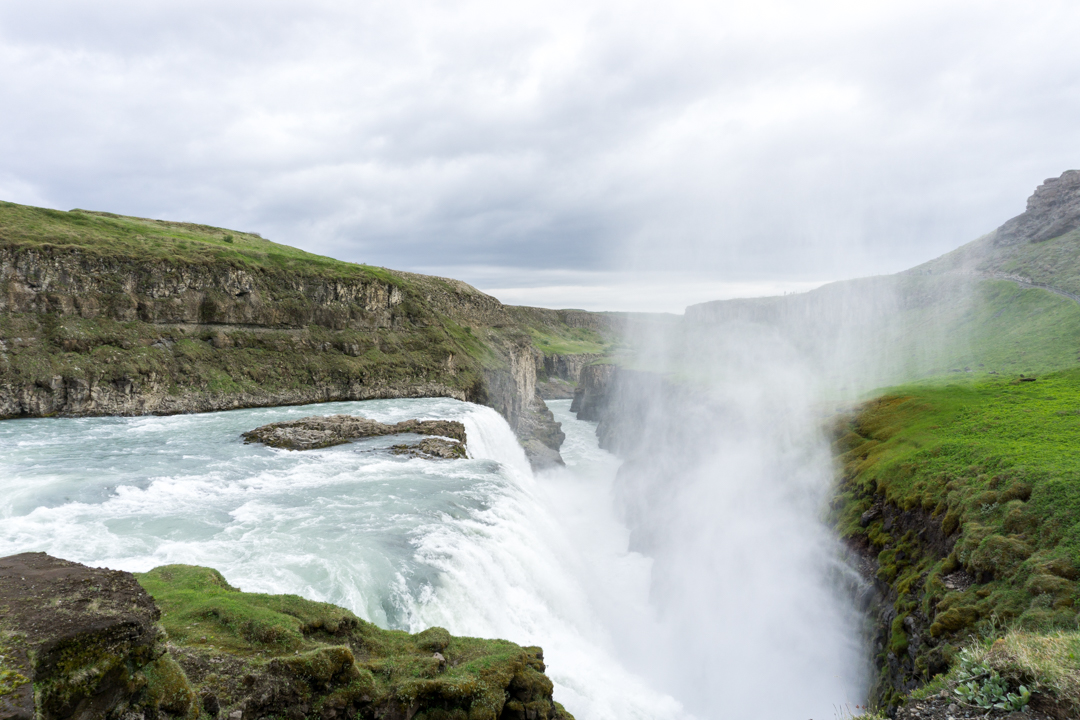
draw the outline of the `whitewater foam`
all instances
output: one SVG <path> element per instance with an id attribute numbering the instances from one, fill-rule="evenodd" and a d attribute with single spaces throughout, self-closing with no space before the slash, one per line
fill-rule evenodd
<path id="1" fill-rule="evenodd" d="M 612 513 L 611 486 L 618 461 L 597 448 L 592 425 L 571 417 L 566 403 L 552 403 L 568 435 L 566 453 L 569 467 L 536 477 L 506 422 L 490 408 L 445 399 L 410 399 L 247 410 L 168 417 L 17 420 L 0 423 L 0 465 L 6 490 L 0 502 L 0 555 L 36 550 L 92 565 L 142 571 L 167 563 L 199 564 L 219 568 L 230 582 L 248 591 L 292 593 L 345 606 L 379 625 L 416 631 L 436 623 L 456 634 L 503 638 L 544 647 L 556 698 L 580 719 L 680 717 L 680 706 L 626 666 L 612 628 L 637 619 L 648 606 L 650 561 L 627 551 L 627 533 Z M 242 444 L 238 433 L 266 423 L 310 415 L 346 412 L 394 423 L 411 417 L 457 419 L 467 427 L 470 459 L 445 461 L 397 458 L 385 454 L 386 438 L 301 453 Z"/>

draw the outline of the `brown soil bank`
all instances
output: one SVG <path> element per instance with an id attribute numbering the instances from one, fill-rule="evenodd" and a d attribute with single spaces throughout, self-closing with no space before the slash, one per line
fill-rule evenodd
<path id="1" fill-rule="evenodd" d="M 562 435 L 536 390 L 536 377 L 545 357 L 533 341 L 538 336 L 594 352 L 614 331 L 610 318 L 585 313 L 508 307 L 462 282 L 342 262 L 309 254 L 253 235 L 204 226 L 79 211 L 61 212 L 0 202 L 0 417 L 169 414 L 247 407 L 380 398 L 444 396 L 490 405 L 508 419 L 535 466 L 557 463 Z"/>
<path id="2" fill-rule="evenodd" d="M 231 720 L 345 718 L 404 720 L 573 720 L 552 697 L 540 648 L 523 648 L 506 641 L 455 637 L 438 627 L 415 635 L 379 629 L 339 607 L 291 596 L 244 593 L 230 586 L 215 570 L 190 566 L 166 566 L 141 575 L 91 568 L 37 553 L 0 558 L 0 719 L 15 720 L 154 718 L 227 718 Z"/>

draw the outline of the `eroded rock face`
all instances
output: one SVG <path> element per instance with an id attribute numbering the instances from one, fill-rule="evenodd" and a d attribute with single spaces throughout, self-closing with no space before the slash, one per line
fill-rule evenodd
<path id="1" fill-rule="evenodd" d="M 605 414 L 610 400 L 611 388 L 616 372 L 616 365 L 587 365 L 581 368 L 579 384 L 572 403 L 571 410 L 577 414 L 578 419 L 592 421 L 600 421 Z"/>
<path id="2" fill-rule="evenodd" d="M 435 420 L 408 420 L 393 424 L 387 424 L 358 416 L 346 415 L 308 417 L 296 420 L 269 424 L 241 434 L 246 443 L 261 443 L 271 447 L 295 450 L 309 450 L 344 444 L 356 439 L 409 433 L 450 438 L 461 445 L 461 456 L 464 456 L 466 437 L 464 425 L 458 421 Z M 429 443 L 433 456 L 442 457 L 447 450 L 436 450 L 436 445 Z M 453 443 L 445 441 L 447 446 Z"/>
<path id="3" fill-rule="evenodd" d="M 594 353 L 578 353 L 565 355 L 555 354 L 543 356 L 542 365 L 544 380 L 537 383 L 537 390 L 544 399 L 572 399 L 576 388 L 580 382 L 583 368 L 604 358 L 604 354 Z"/>
<path id="4" fill-rule="evenodd" d="M 517 434 L 535 466 L 558 461 L 558 429 L 536 392 L 536 361 L 530 339 L 518 329 L 508 307 L 460 281 L 394 272 L 391 277 L 343 277 L 123 256 L 101 256 L 75 248 L 0 246 L 0 308 L 10 325 L 0 329 L 0 418 L 49 415 L 78 416 L 165 414 L 381 398 L 448 397 L 485 404 L 502 413 Z M 444 330 L 467 326 L 476 346 L 461 346 Z M 588 322 L 587 313 L 571 313 L 575 322 Z M 106 366 L 93 365 L 104 352 L 110 356 Z M 517 309 L 518 314 L 545 310 Z"/>
<path id="5" fill-rule="evenodd" d="M 1080 170 L 1069 170 L 1057 178 L 1049 178 L 1028 198 L 1026 212 L 1009 220 L 996 231 L 995 244 L 1015 244 L 1025 242 L 1038 242 L 1058 237 L 1080 226 Z"/>
<path id="6" fill-rule="evenodd" d="M 565 436 L 537 389 L 538 366 L 544 356 L 533 348 L 528 338 L 521 336 L 506 346 L 509 363 L 508 368 L 488 372 L 486 376 L 486 396 L 480 400 L 495 409 L 505 417 L 518 438 L 533 469 L 540 470 L 564 464 L 559 449 Z"/>
<path id="7" fill-rule="evenodd" d="M 195 697 L 189 692 L 165 699 L 160 678 L 175 669 L 175 663 L 165 656 L 164 634 L 157 622 L 161 614 L 150 597 L 130 573 L 87 567 L 39 553 L 26 553 L 0 559 L 0 697 L 0 717 L 4 720 L 47 720 L 63 718 L 84 719 L 115 717 L 129 711 L 186 715 Z"/>

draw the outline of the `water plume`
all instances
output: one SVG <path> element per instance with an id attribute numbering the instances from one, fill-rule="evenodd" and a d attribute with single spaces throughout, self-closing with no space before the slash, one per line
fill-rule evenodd
<path id="1" fill-rule="evenodd" d="M 656 679 L 696 717 L 829 717 L 837 706 L 861 704 L 865 679 L 858 619 L 834 581 L 839 549 L 820 519 L 832 479 L 832 460 L 816 395 L 818 380 L 805 352 L 779 328 L 751 318 L 729 318 L 721 327 L 636 327 L 639 370 L 616 371 L 601 435 L 607 445 L 627 459 L 616 482 L 616 501 L 631 532 L 630 549 L 653 558 L 651 601 L 658 617 L 648 638 L 639 638 L 633 651 L 639 671 Z"/>

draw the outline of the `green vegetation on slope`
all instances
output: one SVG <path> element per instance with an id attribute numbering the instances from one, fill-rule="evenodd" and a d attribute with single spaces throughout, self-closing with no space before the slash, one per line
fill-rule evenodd
<path id="1" fill-rule="evenodd" d="M 943 256 L 916 268 L 912 272 L 928 271 L 937 272 L 947 272 L 951 271 L 1012 274 L 1068 292 L 1080 295 L 1080 230 L 1074 230 L 1055 238 L 1043 241 L 1001 245 L 997 245 L 993 234 L 973 241 Z"/>
<path id="2" fill-rule="evenodd" d="M 429 325 L 409 330 L 387 329 L 375 333 L 356 330 L 331 330 L 314 325 L 301 330 L 222 329 L 211 326 L 165 326 L 137 321 L 120 322 L 106 318 L 87 319 L 49 315 L 0 315 L 0 338 L 5 339 L 0 351 L 0 372 L 7 383 L 48 387 L 53 378 L 85 378 L 85 387 L 98 386 L 128 387 L 134 392 L 179 394 L 193 391 L 219 396 L 247 393 L 255 396 L 278 395 L 287 403 L 287 393 L 325 387 L 332 393 L 345 393 L 351 384 L 360 383 L 374 392 L 407 382 L 438 384 L 462 389 L 463 394 L 475 395 L 481 383 L 479 368 L 472 362 L 460 361 L 452 368 L 446 363 L 450 356 L 488 359 L 488 350 L 479 342 L 464 344 L 443 326 Z"/>
<path id="3" fill-rule="evenodd" d="M 914 670 L 924 681 L 954 659 L 957 648 L 976 638 L 995 638 L 1008 628 L 1040 633 L 1077 629 L 1080 568 L 1080 418 L 1080 370 L 1068 370 L 1029 380 L 998 378 L 962 385 L 900 387 L 865 405 L 841 429 L 835 445 L 843 470 L 831 517 L 841 536 L 877 555 L 877 576 L 895 592 L 895 616 L 886 651 L 902 656 L 909 648 L 908 615 L 927 626 L 929 636 L 915 652 Z"/>
<path id="4" fill-rule="evenodd" d="M 222 263 L 238 267 L 282 270 L 310 275 L 332 275 L 336 277 L 379 280 L 392 284 L 403 284 L 400 277 L 381 268 L 345 262 L 313 254 L 263 239 L 259 235 L 192 223 L 166 221 L 116 215 L 112 213 L 77 210 L 66 212 L 0 201 L 0 238 L 4 245 L 19 247 L 58 247 L 106 257 L 120 257 L 199 264 Z"/>
<path id="5" fill-rule="evenodd" d="M 607 352 L 610 346 L 599 332 L 588 328 L 568 328 L 560 332 L 547 328 L 528 327 L 527 330 L 535 346 L 546 355 L 563 355 L 593 353 L 600 354 Z"/>
<path id="6" fill-rule="evenodd" d="M 952 292 L 956 295 L 914 303 L 899 312 L 897 318 L 881 329 L 882 343 L 903 367 L 899 376 L 907 380 L 950 373 L 997 374 L 1040 373 L 1072 367 L 1080 363 L 1080 303 L 1040 289 L 1025 288 L 1003 280 L 982 280 L 960 285 Z"/>
<path id="7" fill-rule="evenodd" d="M 135 576 L 162 611 L 161 622 L 169 637 L 171 653 L 176 656 L 197 696 L 214 695 L 213 704 L 226 712 L 236 706 L 270 715 L 294 715 L 300 707 L 300 717 L 334 717 L 349 710 L 365 718 L 412 709 L 408 716 L 423 720 L 469 720 L 528 717 L 572 720 L 550 697 L 553 685 L 545 675 L 540 648 L 522 648 L 508 641 L 449 636 L 445 629 L 434 627 L 417 634 L 381 629 L 336 606 L 306 600 L 297 596 L 244 593 L 230 586 L 215 569 L 172 564 Z"/>
<path id="8" fill-rule="evenodd" d="M 255 235 L 206 226 L 79 211 L 63 212 L 0 202 L 0 251 L 7 269 L 0 286 L 0 417 L 57 414 L 123 414 L 193 412 L 244 406 L 423 395 L 448 395 L 491 405 L 515 422 L 516 367 L 532 361 L 532 342 L 545 352 L 600 352 L 607 345 L 611 323 L 582 312 L 509 307 L 461 282 L 336 261 L 270 242 Z"/>
<path id="9" fill-rule="evenodd" d="M 621 335 L 620 330 L 627 317 L 621 313 L 591 313 L 579 310 L 553 310 L 525 307 L 508 307 L 509 311 L 518 327 L 527 332 L 534 346 L 546 355 L 599 354 L 611 352 L 618 344 Z"/>

